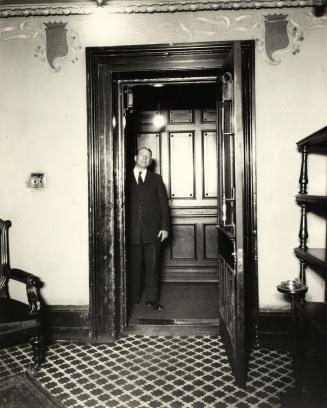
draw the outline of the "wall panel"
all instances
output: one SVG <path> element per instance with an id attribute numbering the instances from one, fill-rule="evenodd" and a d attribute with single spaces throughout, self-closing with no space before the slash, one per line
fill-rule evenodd
<path id="1" fill-rule="evenodd" d="M 171 260 L 179 259 L 192 260 L 196 259 L 197 255 L 196 251 L 197 247 L 196 236 L 196 224 L 173 224 L 171 231 L 172 235 L 171 252 Z"/>
<path id="2" fill-rule="evenodd" d="M 204 259 L 209 259 L 213 260 L 217 259 L 218 255 L 217 235 L 217 231 L 216 224 L 203 224 L 203 247 Z"/>
<path id="3" fill-rule="evenodd" d="M 171 198 L 195 198 L 194 172 L 194 136 L 193 132 L 174 132 L 169 134 L 170 166 L 170 194 Z"/>
<path id="4" fill-rule="evenodd" d="M 161 173 L 161 155 L 160 144 L 161 146 L 160 139 L 160 133 L 140 133 L 138 134 L 137 135 L 137 150 L 141 147 L 148 147 L 152 152 L 152 160 L 153 162 L 152 167 L 155 172 L 159 174 Z"/>

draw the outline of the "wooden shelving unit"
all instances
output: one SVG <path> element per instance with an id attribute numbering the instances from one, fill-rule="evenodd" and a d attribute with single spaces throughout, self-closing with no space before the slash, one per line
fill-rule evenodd
<path id="1" fill-rule="evenodd" d="M 327 203 L 327 196 L 313 195 L 299 194 L 296 197 L 296 201 L 300 204 L 302 203 L 307 204 L 305 203 L 309 204 L 326 205 Z"/>
<path id="2" fill-rule="evenodd" d="M 305 290 L 300 294 L 293 294 L 292 305 L 295 324 L 295 347 L 294 362 L 297 390 L 303 396 L 308 398 L 312 397 L 316 403 L 326 404 L 327 398 L 327 306 L 326 299 L 327 293 L 325 284 L 325 297 L 323 302 L 305 301 Z M 299 260 L 300 265 L 299 280 L 306 289 L 306 269 L 309 266 L 313 272 L 319 274 L 326 282 L 327 274 L 327 248 L 308 248 L 307 243 L 308 237 L 307 212 L 315 212 L 327 220 L 327 196 L 307 194 L 308 177 L 307 160 L 308 154 L 317 153 L 327 155 L 327 126 L 298 142 L 297 146 L 302 156 L 299 193 L 296 197 L 296 201 L 301 209 L 301 218 L 299 236 L 300 247 L 294 249 L 295 254 Z M 318 378 L 313 381 L 314 373 L 308 375 L 308 364 L 311 358 L 311 366 L 322 365 L 318 371 Z"/>
<path id="3" fill-rule="evenodd" d="M 318 148 L 323 149 L 327 148 L 327 126 L 325 126 L 325 127 L 310 135 L 304 138 L 297 142 L 297 147 L 300 148 Z"/>
<path id="4" fill-rule="evenodd" d="M 322 248 L 311 248 L 305 249 L 295 248 L 294 251 L 297 257 L 302 260 L 314 267 L 319 267 L 323 269 L 323 271 L 322 272 L 327 270 L 327 254 L 326 249 Z"/>

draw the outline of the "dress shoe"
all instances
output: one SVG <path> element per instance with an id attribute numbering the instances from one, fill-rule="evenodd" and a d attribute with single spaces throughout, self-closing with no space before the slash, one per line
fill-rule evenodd
<path id="1" fill-rule="evenodd" d="M 145 302 L 146 305 L 151 307 L 154 310 L 158 311 L 163 309 L 163 306 L 161 305 L 157 302 L 147 302 L 149 301 Z"/>

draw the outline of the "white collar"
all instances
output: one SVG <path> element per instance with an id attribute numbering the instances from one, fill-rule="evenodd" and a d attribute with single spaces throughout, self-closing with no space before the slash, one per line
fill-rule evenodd
<path id="1" fill-rule="evenodd" d="M 134 170 L 133 170 L 136 181 L 138 182 L 139 173 L 141 173 L 142 180 L 144 181 L 147 173 L 147 169 L 140 170 L 139 168 L 135 167 L 134 166 Z"/>

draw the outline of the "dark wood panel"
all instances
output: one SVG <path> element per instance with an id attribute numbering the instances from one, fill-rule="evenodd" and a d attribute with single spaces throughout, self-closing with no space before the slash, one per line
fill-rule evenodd
<path id="1" fill-rule="evenodd" d="M 186 267 L 187 266 L 179 267 L 171 267 L 163 269 L 161 273 L 161 281 L 166 282 L 218 282 L 217 268 L 215 263 L 212 267 L 208 267 L 208 265 L 204 265 L 201 267 L 197 266 L 197 267 L 192 266 Z"/>
<path id="2" fill-rule="evenodd" d="M 169 281 L 190 281 L 217 281 L 217 235 L 215 223 L 217 217 L 207 217 L 188 216 L 177 216 L 172 218 L 174 224 L 170 239 L 174 242 L 168 242 L 164 245 L 162 271 L 162 279 Z M 172 249 L 174 246 L 178 252 L 178 256 L 172 255 Z M 187 241 L 185 243 L 185 236 Z"/>
<path id="3" fill-rule="evenodd" d="M 234 337 L 236 328 L 235 323 L 236 312 L 234 307 L 235 305 L 235 272 L 229 265 L 222 256 L 219 255 L 218 268 L 219 294 L 219 308 L 222 315 L 224 319 L 225 327 L 228 333 L 230 338 Z"/>
<path id="4" fill-rule="evenodd" d="M 204 246 L 204 259 L 208 259 L 215 260 L 218 258 L 218 246 L 217 231 L 216 224 L 203 224 L 203 233 L 204 243 L 203 248 Z"/>
<path id="5" fill-rule="evenodd" d="M 205 109 L 201 111 L 201 116 L 203 124 L 204 123 L 212 123 L 216 124 L 217 117 L 216 113 L 216 109 Z"/>
<path id="6" fill-rule="evenodd" d="M 182 224 L 176 225 L 172 225 L 172 235 L 171 252 L 170 257 L 172 260 L 177 259 L 194 260 L 197 256 L 196 228 L 196 224 Z"/>

